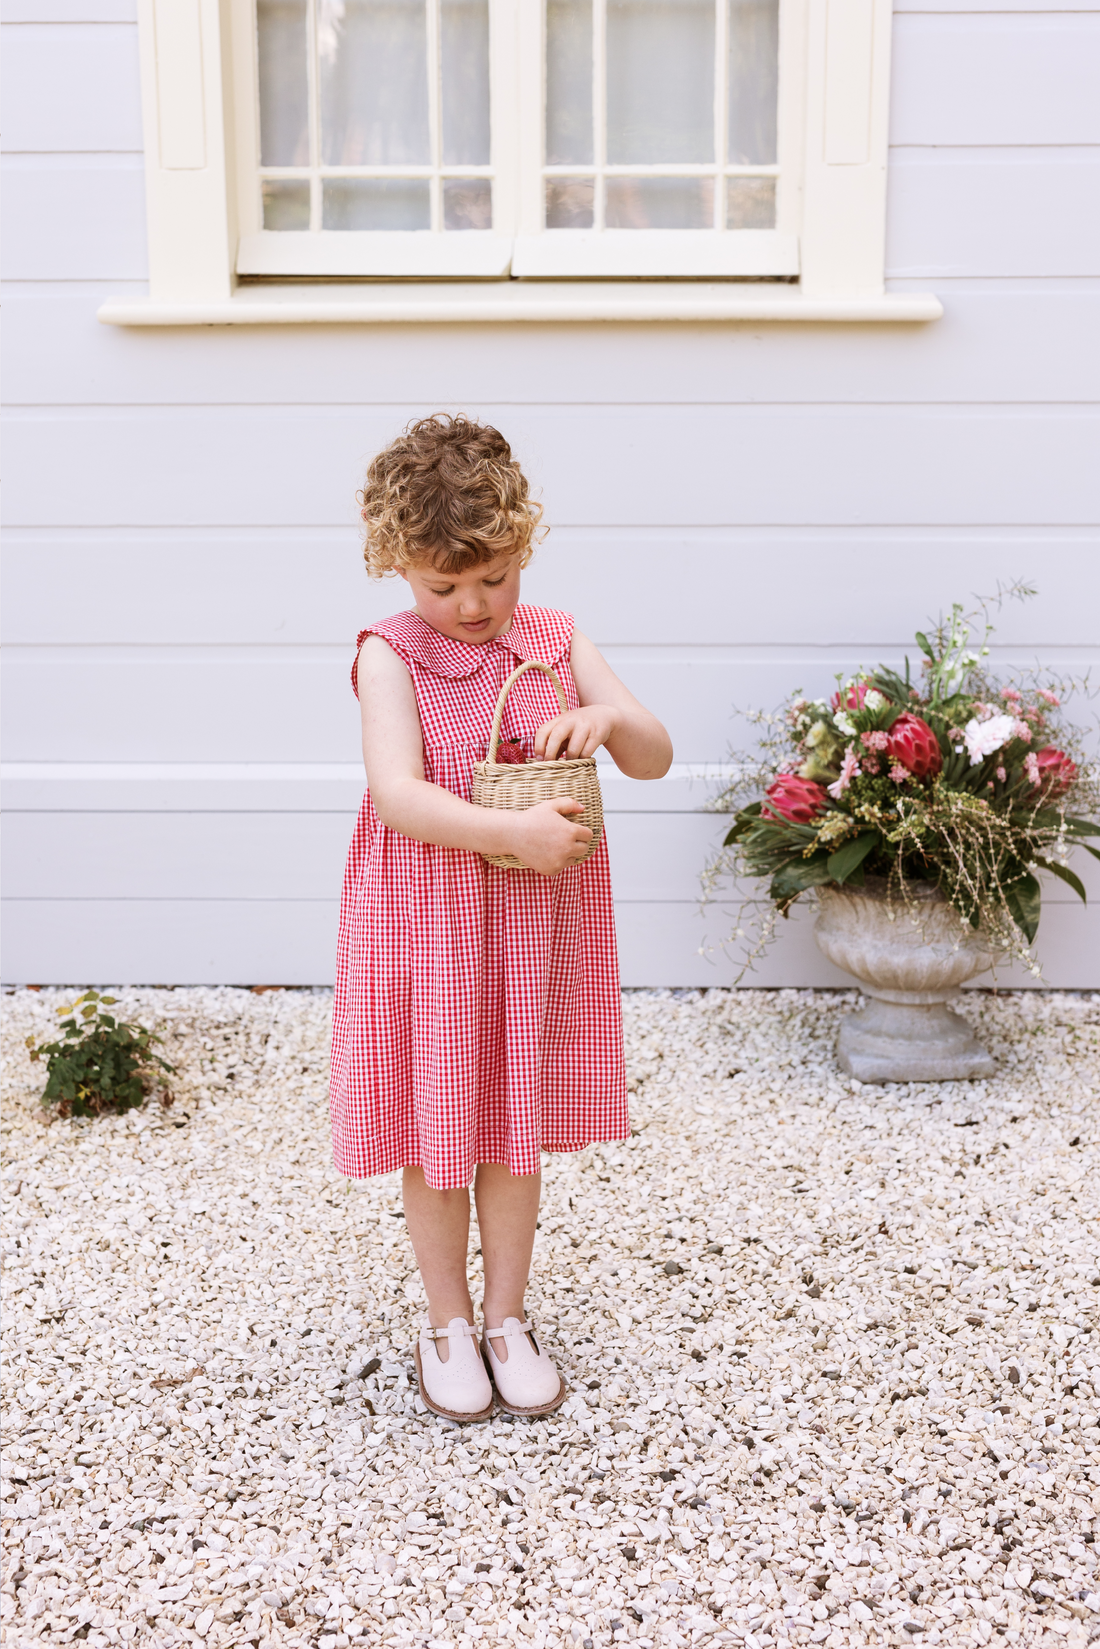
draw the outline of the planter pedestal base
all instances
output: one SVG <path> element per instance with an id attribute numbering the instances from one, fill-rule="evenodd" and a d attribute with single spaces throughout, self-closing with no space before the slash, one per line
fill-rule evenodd
<path id="1" fill-rule="evenodd" d="M 841 1067 L 859 1081 L 870 1083 L 963 1080 L 993 1076 L 995 1061 L 973 1036 L 968 1025 L 941 1000 L 900 1001 L 868 994 L 865 1009 L 842 1020 L 837 1053 Z"/>

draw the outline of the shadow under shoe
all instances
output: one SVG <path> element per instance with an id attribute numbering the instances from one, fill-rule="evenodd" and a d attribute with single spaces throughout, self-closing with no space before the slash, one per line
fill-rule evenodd
<path id="1" fill-rule="evenodd" d="M 415 1362 L 420 1394 L 426 1406 L 439 1416 L 461 1423 L 485 1421 L 490 1418 L 493 1408 L 493 1389 L 478 1351 L 476 1331 L 464 1318 L 453 1318 L 445 1328 L 422 1327 L 415 1350 Z M 446 1363 L 439 1358 L 436 1342 L 440 1339 L 448 1340 L 449 1353 Z"/>
<path id="2" fill-rule="evenodd" d="M 500 1329 L 483 1328 L 483 1356 L 494 1385 L 500 1406 L 517 1417 L 552 1413 L 564 1402 L 568 1389 L 548 1355 L 535 1338 L 532 1323 L 508 1316 Z M 505 1360 L 498 1358 L 492 1341 L 504 1339 L 507 1355 Z"/>

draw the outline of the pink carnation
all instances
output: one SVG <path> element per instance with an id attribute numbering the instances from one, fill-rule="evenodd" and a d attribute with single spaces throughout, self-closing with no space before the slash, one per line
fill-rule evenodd
<path id="1" fill-rule="evenodd" d="M 866 731 L 861 734 L 861 742 L 870 751 L 885 751 L 889 743 L 889 736 L 886 731 L 878 730 Z"/>
<path id="2" fill-rule="evenodd" d="M 1010 687 L 1005 687 L 1001 693 L 1001 697 L 1007 701 L 1021 701 L 1022 695 L 1017 689 Z"/>
<path id="3" fill-rule="evenodd" d="M 1014 722 L 1012 730 L 1012 737 L 1019 739 L 1026 743 L 1031 743 L 1032 731 L 1027 722 L 1018 719 Z"/>
<path id="4" fill-rule="evenodd" d="M 894 782 L 898 784 L 906 782 L 911 776 L 909 772 L 906 768 L 895 762 L 891 767 L 889 771 L 889 778 Z"/>
<path id="5" fill-rule="evenodd" d="M 1006 778 L 1006 769 L 1002 766 L 998 766 L 995 772 L 996 779 L 1003 784 Z"/>
<path id="6" fill-rule="evenodd" d="M 1040 689 L 1037 695 L 1052 708 L 1056 708 L 1060 707 L 1060 699 L 1052 690 Z"/>

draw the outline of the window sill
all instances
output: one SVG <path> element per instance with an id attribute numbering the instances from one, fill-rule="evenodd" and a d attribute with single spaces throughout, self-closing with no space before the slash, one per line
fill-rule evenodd
<path id="1" fill-rule="evenodd" d="M 791 284 L 684 281 L 529 281 L 513 280 L 470 283 L 375 282 L 358 285 L 278 285 L 243 287 L 224 301 L 135 299 L 109 299 L 98 309 L 98 319 L 105 324 L 149 327 L 248 325 L 463 323 L 689 322 L 744 321 L 763 323 L 925 323 L 942 317 L 942 305 L 933 294 L 906 293 L 859 296 L 809 297 Z"/>

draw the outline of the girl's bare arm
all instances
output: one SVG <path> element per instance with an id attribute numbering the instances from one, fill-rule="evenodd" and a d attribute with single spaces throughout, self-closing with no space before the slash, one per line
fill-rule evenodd
<path id="1" fill-rule="evenodd" d="M 533 869 L 551 876 L 580 858 L 591 838 L 591 830 L 574 823 L 569 815 L 583 811 L 581 804 L 566 799 L 544 803 L 521 813 L 477 807 L 424 778 L 422 734 L 412 680 L 405 665 L 380 636 L 367 636 L 359 655 L 357 674 L 361 707 L 364 760 L 368 785 L 376 811 L 383 824 L 411 838 L 447 847 L 496 855 L 511 854 Z"/>
<path id="2" fill-rule="evenodd" d="M 662 724 L 634 698 L 603 658 L 593 643 L 580 632 L 574 632 L 570 660 L 581 706 L 541 726 L 535 738 L 535 756 L 553 760 L 564 747 L 571 757 L 590 756 L 603 744 L 621 771 L 635 779 L 658 779 L 668 771 L 673 757 L 672 743 Z"/>

